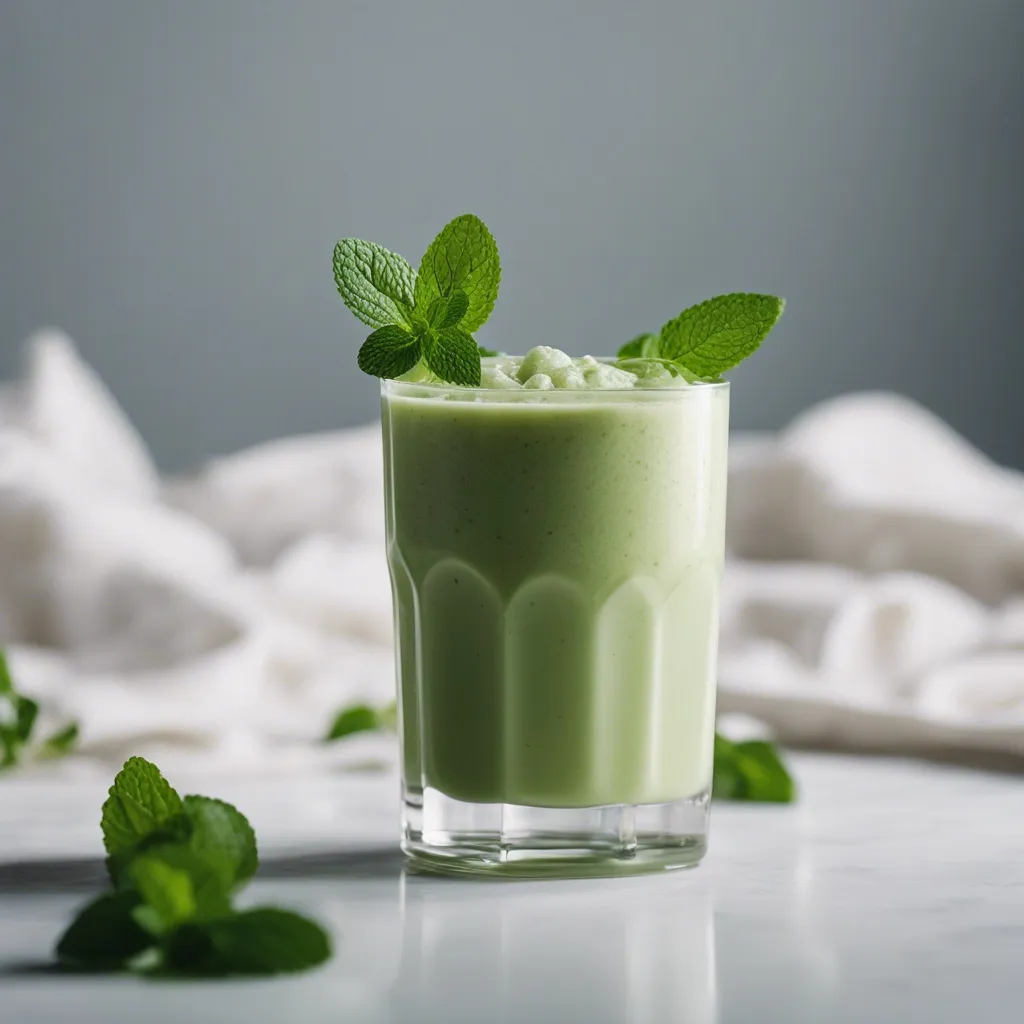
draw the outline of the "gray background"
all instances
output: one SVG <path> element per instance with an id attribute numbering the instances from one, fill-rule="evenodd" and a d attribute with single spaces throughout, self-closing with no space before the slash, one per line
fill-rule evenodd
<path id="1" fill-rule="evenodd" d="M 219 0 L 0 0 L 0 377 L 16 371 L 22 336 L 44 322 L 64 326 L 117 393 L 166 467 L 176 469 L 269 436 L 363 421 L 376 413 L 375 385 L 355 371 L 354 353 L 364 333 L 334 293 L 329 254 L 341 234 L 372 238 L 416 260 L 438 228 L 459 211 L 480 213 L 498 238 L 505 267 L 501 298 L 480 340 L 517 351 L 542 342 L 601 353 L 713 293 L 743 288 L 788 296 L 788 314 L 764 350 L 735 374 L 734 422 L 773 428 L 816 399 L 848 389 L 884 387 L 908 391 L 1000 460 L 1024 465 L 1022 240 L 1024 6 L 1017 0 L 704 0 L 700 2 L 250 2 Z"/>

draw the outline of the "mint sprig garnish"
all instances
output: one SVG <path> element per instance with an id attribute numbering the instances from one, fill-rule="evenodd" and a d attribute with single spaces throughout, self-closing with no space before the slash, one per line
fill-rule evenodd
<path id="1" fill-rule="evenodd" d="M 467 213 L 452 220 L 429 245 L 417 273 L 405 259 L 374 243 L 348 238 L 340 240 L 334 250 L 334 275 L 340 295 L 350 310 L 367 325 L 376 328 L 359 350 L 358 365 L 365 373 L 382 378 L 397 378 L 407 373 L 421 362 L 433 376 L 449 383 L 473 386 L 480 385 L 481 351 L 472 334 L 487 320 L 496 301 L 501 273 L 498 249 L 490 232 L 479 218 Z"/>
<path id="2" fill-rule="evenodd" d="M 733 293 L 715 297 L 690 307 L 664 325 L 657 335 L 647 334 L 639 335 L 619 349 L 618 358 L 623 362 L 645 359 L 667 364 L 689 379 L 715 380 L 753 353 L 781 317 L 786 303 L 779 297 L 750 293 Z"/>
<path id="3" fill-rule="evenodd" d="M 739 801 L 789 803 L 795 800 L 796 792 L 793 780 L 773 744 L 762 740 L 732 742 L 716 732 L 714 744 L 713 798 Z"/>
<path id="4" fill-rule="evenodd" d="M 56 953 L 61 965 L 78 970 L 128 970 L 165 975 L 208 975 L 269 974 L 303 970 L 319 965 L 331 955 L 330 938 L 318 924 L 291 912 L 270 907 L 240 912 L 233 909 L 233 897 L 258 869 L 256 837 L 244 815 L 228 803 L 203 796 L 180 797 L 151 762 L 133 756 L 118 773 L 103 808 L 101 823 L 114 890 L 84 906 L 58 943 Z"/>
<path id="5" fill-rule="evenodd" d="M 62 757 L 71 751 L 78 739 L 79 729 L 76 722 L 69 722 L 47 738 L 37 742 L 35 734 L 40 708 L 36 701 L 18 692 L 15 687 L 4 650 L 0 647 L 0 769 L 14 768 L 27 756 L 42 759 Z"/>

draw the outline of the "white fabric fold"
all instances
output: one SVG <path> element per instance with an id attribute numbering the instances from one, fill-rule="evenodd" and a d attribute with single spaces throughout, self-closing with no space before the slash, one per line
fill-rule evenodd
<path id="1" fill-rule="evenodd" d="M 385 701 L 393 694 L 392 620 L 384 548 L 380 438 L 378 426 L 278 441 L 219 459 L 191 478 L 159 482 L 144 446 L 123 412 L 64 335 L 48 331 L 31 342 L 28 376 L 0 390 L 0 631 L 20 686 L 41 701 L 46 729 L 72 716 L 82 723 L 81 753 L 48 772 L 80 773 L 89 763 L 112 767 L 133 751 L 199 771 L 308 771 L 395 760 L 395 743 L 369 737 L 331 747 L 320 742 L 336 709 L 354 700 Z M 863 394 L 834 399 L 810 410 L 779 435 L 738 436 L 732 446 L 719 686 L 721 711 L 754 716 L 788 742 L 918 753 L 985 751 L 1024 756 L 1024 476 L 993 464 L 927 411 L 897 395 Z"/>

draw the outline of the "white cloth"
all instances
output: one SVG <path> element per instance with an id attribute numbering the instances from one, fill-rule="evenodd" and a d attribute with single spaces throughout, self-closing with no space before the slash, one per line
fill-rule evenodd
<path id="1" fill-rule="evenodd" d="M 147 452 L 126 417 L 65 336 L 49 332 L 33 340 L 26 380 L 0 390 L 0 634 L 20 686 L 43 703 L 45 724 L 75 716 L 83 729 L 79 755 L 33 772 L 106 772 L 133 751 L 193 770 L 288 771 L 394 761 L 394 743 L 369 737 L 330 747 L 319 742 L 335 709 L 353 700 L 386 701 L 394 693 L 389 592 L 384 556 L 379 428 L 371 427 L 279 441 L 215 461 L 193 478 L 159 483 Z M 995 466 L 923 409 L 896 395 L 872 394 L 839 398 L 814 408 L 778 436 L 736 437 L 731 454 L 728 557 L 723 598 L 719 706 L 764 720 L 783 740 L 858 749 L 991 751 L 1024 756 L 1024 476 Z"/>

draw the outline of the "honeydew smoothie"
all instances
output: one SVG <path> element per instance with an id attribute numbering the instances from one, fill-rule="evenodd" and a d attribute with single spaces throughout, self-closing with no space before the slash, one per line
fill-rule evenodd
<path id="1" fill-rule="evenodd" d="M 338 243 L 334 273 L 345 302 L 374 329 L 359 352 L 360 367 L 382 379 L 388 557 L 393 586 L 404 797 L 404 848 L 411 857 L 440 870 L 593 875 L 680 866 L 702 856 L 712 769 L 719 586 L 723 561 L 729 390 L 719 375 L 754 349 L 782 313 L 781 299 L 734 293 L 690 308 L 655 334 L 639 335 L 612 358 L 578 357 L 541 345 L 520 356 L 491 354 L 472 337 L 492 309 L 500 275 L 497 248 L 483 223 L 468 214 L 451 222 L 431 244 L 418 271 L 382 247 L 350 238 Z"/>

